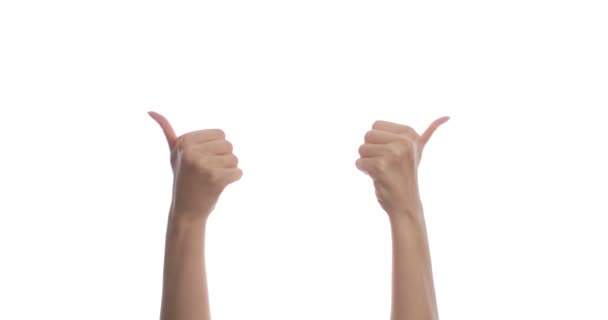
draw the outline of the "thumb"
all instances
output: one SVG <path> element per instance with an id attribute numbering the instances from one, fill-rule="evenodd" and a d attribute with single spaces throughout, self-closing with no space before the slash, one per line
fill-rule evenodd
<path id="1" fill-rule="evenodd" d="M 177 137 L 172 127 L 169 122 L 165 117 L 160 114 L 153 111 L 151 111 L 147 113 L 159 124 L 165 135 L 169 146 L 170 150 L 173 150 L 173 148 L 176 142 L 177 138 Z"/>
<path id="2" fill-rule="evenodd" d="M 431 123 L 431 124 L 424 132 L 419 138 L 420 147 L 421 151 L 422 151 L 437 128 L 441 125 L 449 120 L 450 118 L 449 116 L 445 116 L 437 119 Z"/>

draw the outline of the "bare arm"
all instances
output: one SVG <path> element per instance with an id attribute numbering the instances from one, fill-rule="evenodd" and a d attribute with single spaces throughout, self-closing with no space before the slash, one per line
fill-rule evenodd
<path id="1" fill-rule="evenodd" d="M 391 320 L 426 319 L 438 319 L 438 313 L 434 285 L 429 247 L 422 207 L 412 208 L 410 212 L 390 216 L 390 220 L 392 239 L 392 295 Z"/>
<path id="2" fill-rule="evenodd" d="M 168 221 L 165 244 L 165 254 L 163 278 L 163 287 L 161 309 L 161 320 L 171 320 L 175 319 L 184 320 L 211 320 L 206 274 L 205 259 L 205 238 L 206 220 L 196 223 L 185 221 L 179 221 L 179 214 L 171 213 Z"/>
<path id="3" fill-rule="evenodd" d="M 205 261 L 205 234 L 208 217 L 215 207 L 219 197 L 227 185 L 240 179 L 243 173 L 237 166 L 238 160 L 234 154 L 232 144 L 226 140 L 224 132 L 219 129 L 200 130 L 187 133 L 178 138 L 167 120 L 158 113 L 150 112 L 150 116 L 160 125 L 167 139 L 171 153 L 171 163 L 174 175 L 173 198 L 167 224 L 161 310 L 161 320 L 211 320 Z"/>
<path id="4" fill-rule="evenodd" d="M 356 162 L 357 168 L 371 177 L 374 183 L 377 199 L 382 207 L 388 215 L 391 227 L 392 245 L 392 291 L 391 320 L 438 320 L 438 312 L 435 294 L 428 240 L 422 205 L 419 195 L 417 170 L 424 147 L 437 127 L 447 121 L 449 117 L 443 117 L 434 121 L 428 129 L 420 136 L 411 127 L 396 123 L 377 120 L 365 136 L 365 142 L 359 149 L 360 158 Z"/>

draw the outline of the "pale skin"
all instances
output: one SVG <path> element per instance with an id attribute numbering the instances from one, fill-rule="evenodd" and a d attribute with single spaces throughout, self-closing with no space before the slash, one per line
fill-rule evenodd
<path id="1" fill-rule="evenodd" d="M 205 231 L 208 218 L 225 188 L 242 177 L 243 173 L 238 167 L 238 159 L 233 153 L 233 147 L 221 129 L 209 129 L 190 132 L 178 137 L 166 118 L 155 112 L 149 112 L 150 116 L 159 124 L 167 140 L 171 156 L 171 164 L 174 175 L 173 186 L 173 196 L 168 218 L 166 238 L 161 307 L 161 320 L 211 320 L 205 263 Z M 437 128 L 450 118 L 442 117 L 434 121 L 421 135 L 409 126 L 386 121 L 376 121 L 364 137 L 364 142 L 359 149 L 360 158 L 355 161 L 355 166 L 371 178 L 375 187 L 376 199 L 389 218 L 392 238 L 392 289 L 391 320 L 438 320 L 438 315 L 426 228 L 418 186 L 418 168 L 424 148 Z"/>

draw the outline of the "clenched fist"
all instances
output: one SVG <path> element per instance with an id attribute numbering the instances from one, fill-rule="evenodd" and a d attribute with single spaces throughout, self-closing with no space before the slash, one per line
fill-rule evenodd
<path id="1" fill-rule="evenodd" d="M 232 153 L 233 147 L 231 143 L 225 139 L 225 133 L 219 129 L 209 129 L 190 132 L 177 137 L 172 127 L 166 118 L 155 112 L 149 112 L 150 116 L 160 125 L 167 139 L 171 155 L 171 164 L 174 176 L 173 191 L 172 214 L 185 218 L 190 221 L 206 219 L 214 208 L 220 195 L 227 185 L 240 179 L 244 173 L 238 167 L 238 158 Z"/>
<path id="2" fill-rule="evenodd" d="M 441 117 L 433 122 L 422 135 L 418 135 L 414 129 L 405 125 L 384 121 L 376 121 L 373 125 L 371 130 L 367 132 L 364 138 L 365 143 L 360 146 L 359 150 L 360 158 L 356 160 L 356 167 L 371 177 L 374 183 L 377 199 L 383 209 L 391 216 L 405 214 L 417 210 L 421 206 L 419 196 L 417 172 L 423 149 L 436 129 L 442 124 L 449 120 L 449 117 Z"/>

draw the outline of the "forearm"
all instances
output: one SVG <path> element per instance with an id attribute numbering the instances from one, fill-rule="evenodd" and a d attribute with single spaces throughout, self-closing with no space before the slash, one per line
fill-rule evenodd
<path id="1" fill-rule="evenodd" d="M 397 214 L 389 215 L 392 235 L 393 257 L 391 320 L 433 320 L 438 319 L 438 313 L 435 294 L 427 232 L 423 214 L 422 205 Z"/>
<path id="2" fill-rule="evenodd" d="M 165 247 L 165 255 L 163 275 L 163 285 L 161 311 L 161 320 L 210 320 L 210 314 L 205 263 L 205 238 L 206 220 L 197 222 L 180 220 L 175 218 L 175 212 L 171 212 L 168 220 Z"/>

